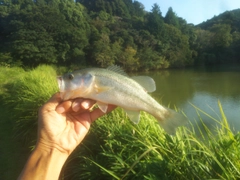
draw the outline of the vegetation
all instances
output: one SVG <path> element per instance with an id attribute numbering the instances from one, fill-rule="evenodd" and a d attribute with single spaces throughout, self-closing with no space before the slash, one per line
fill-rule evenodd
<path id="1" fill-rule="evenodd" d="M 0 0 L 0 64 L 20 65 L 27 67 L 35 67 L 42 63 L 49 64 L 54 64 L 66 66 L 97 66 L 105 67 L 114 64 L 120 65 L 129 71 L 159 69 L 171 67 L 180 67 L 203 64 L 209 64 L 227 62 L 239 62 L 240 56 L 238 49 L 240 48 L 240 22 L 239 9 L 234 11 L 226 12 L 212 19 L 197 26 L 188 23 L 182 18 L 177 16 L 171 6 L 164 17 L 158 4 L 153 4 L 151 12 L 146 12 L 143 5 L 139 1 L 125 0 L 97 0 L 93 1 L 85 0 L 53 0 L 49 1 L 43 0 L 38 0 L 34 1 L 30 0 Z"/>
<path id="2" fill-rule="evenodd" d="M 206 63 L 210 64 L 214 63 L 229 62 L 239 61 L 240 54 L 238 50 L 236 50 L 240 48 L 240 19 L 239 17 L 240 13 L 240 9 L 238 9 L 231 11 L 227 11 L 209 20 L 198 25 L 197 27 L 202 29 L 199 32 L 203 38 L 208 38 L 208 40 L 204 42 L 207 44 L 201 48 L 202 52 L 202 58 L 206 58 Z"/>
<path id="3" fill-rule="evenodd" d="M 204 129 L 200 130 L 203 135 L 197 136 L 194 129 L 190 127 L 186 128 L 180 128 L 177 132 L 176 136 L 171 136 L 165 133 L 158 125 L 155 119 L 143 112 L 141 115 L 141 121 L 139 125 L 135 125 L 130 122 L 125 114 L 121 109 L 117 109 L 107 116 L 101 118 L 93 124 L 90 132 L 82 143 L 70 157 L 67 162 L 62 172 L 62 179 L 172 179 L 240 179 L 240 165 L 239 161 L 240 157 L 240 133 L 233 134 L 230 129 L 220 103 L 219 104 L 221 119 L 220 126 L 213 134 L 203 122 Z M 44 65 L 32 70 L 25 71 L 20 68 L 12 68 L 0 67 L 0 77 L 1 83 L 0 92 L 0 104 L 1 110 L 0 133 L 1 137 L 0 146 L 1 170 L 0 179 L 16 179 L 28 157 L 32 148 L 36 142 L 37 126 L 36 127 L 38 109 L 53 93 L 57 91 L 56 76 L 56 72 L 54 68 Z M 195 107 L 200 115 L 201 110 Z M 9 73 L 13 75 L 9 79 Z"/>
<path id="4" fill-rule="evenodd" d="M 70 159 L 66 168 L 66 178 L 70 178 L 77 179 L 81 178 L 86 179 L 94 179 L 98 178 L 105 179 L 238 179 L 240 174 L 239 167 L 239 162 L 236 161 L 240 155 L 238 151 L 239 145 L 239 134 L 234 136 L 229 130 L 224 121 L 222 123 L 222 129 L 217 130 L 217 136 L 213 135 L 207 128 L 205 130 L 207 134 L 201 142 L 195 133 L 185 129 L 180 129 L 175 137 L 170 136 L 161 130 L 154 119 L 145 113 L 142 114 L 142 122 L 137 126 L 132 124 L 126 119 L 123 120 L 124 114 L 120 110 L 114 112 L 109 116 L 97 121 L 88 137 L 84 142 L 82 147 Z M 91 142 L 99 142 L 94 144 Z"/>
<path id="5" fill-rule="evenodd" d="M 0 166 L 1 172 L 0 179 L 16 179 L 28 157 L 31 149 L 29 147 L 33 146 L 36 141 L 37 115 L 38 109 L 51 95 L 57 91 L 56 78 L 56 73 L 54 69 L 46 66 L 42 66 L 32 71 L 25 71 L 21 68 L 16 67 L 12 68 L 0 66 L 0 115 L 1 113 L 0 122 L 0 160 L 1 158 Z"/>
<path id="6" fill-rule="evenodd" d="M 55 66 L 59 66 L 72 69 L 85 66 L 99 66 L 104 67 L 114 64 L 120 65 L 126 70 L 131 71 L 164 69 L 163 68 L 234 62 L 240 62 L 240 9 L 226 12 L 196 26 L 189 24 L 182 18 L 177 16 L 171 6 L 164 17 L 158 4 L 153 4 L 151 12 L 146 12 L 143 5 L 139 1 L 125 0 L 79 0 L 75 1 L 65 0 L 0 0 L 0 139 L 0 164 L 1 170 L 0 179 L 16 179 L 36 141 L 37 127 L 37 113 L 39 108 L 51 95 L 57 91 Z M 234 134 L 230 130 L 225 116 L 219 103 L 221 114 L 221 126 L 214 134 L 203 124 L 202 136 L 198 137 L 191 127 L 179 129 L 176 136 L 169 136 L 159 127 L 150 115 L 142 113 L 142 122 L 138 125 L 132 125 L 124 113 L 119 109 L 95 122 L 84 142 L 80 145 L 68 160 L 62 172 L 62 179 L 125 179 L 240 179 L 240 152 L 240 133 Z"/>

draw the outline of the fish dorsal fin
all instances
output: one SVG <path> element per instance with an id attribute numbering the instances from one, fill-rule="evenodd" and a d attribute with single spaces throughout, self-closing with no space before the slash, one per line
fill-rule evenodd
<path id="1" fill-rule="evenodd" d="M 120 67 L 116 65 L 112 65 L 111 67 L 110 65 L 107 69 L 109 70 L 117 73 L 125 76 L 128 76 L 128 74 Z"/>
<path id="2" fill-rule="evenodd" d="M 154 92 L 156 89 L 155 81 L 150 77 L 148 76 L 132 76 L 134 77 L 130 77 L 137 82 L 148 92 Z"/>

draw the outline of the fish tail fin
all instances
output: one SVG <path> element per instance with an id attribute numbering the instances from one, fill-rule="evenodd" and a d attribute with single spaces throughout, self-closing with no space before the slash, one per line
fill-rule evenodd
<path id="1" fill-rule="evenodd" d="M 186 117 L 181 114 L 174 111 L 166 108 L 164 115 L 161 114 L 160 116 L 155 116 L 159 123 L 162 128 L 169 134 L 174 135 L 176 133 L 176 129 L 177 127 L 185 125 L 187 122 L 187 121 Z"/>

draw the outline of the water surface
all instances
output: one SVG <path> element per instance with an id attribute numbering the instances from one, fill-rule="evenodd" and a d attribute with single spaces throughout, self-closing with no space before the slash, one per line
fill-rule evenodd
<path id="1" fill-rule="evenodd" d="M 221 120 L 221 117 L 218 105 L 218 101 L 220 101 L 222 105 L 223 109 L 231 127 L 235 132 L 240 130 L 240 65 L 220 65 L 222 66 L 208 67 L 179 69 L 165 70 L 161 71 L 144 73 L 139 73 L 142 75 L 146 75 L 150 76 L 156 81 L 157 90 L 151 95 L 156 99 L 164 105 L 173 108 L 175 106 L 184 112 L 192 122 L 199 121 L 198 114 L 197 116 L 196 110 L 191 104 L 193 104 L 207 113 L 216 119 Z M 211 128 L 216 127 L 217 123 L 212 120 L 203 114 L 201 114 L 203 121 Z"/>

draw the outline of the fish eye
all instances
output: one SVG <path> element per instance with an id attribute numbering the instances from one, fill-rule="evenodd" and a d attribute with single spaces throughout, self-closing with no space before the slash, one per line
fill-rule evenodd
<path id="1" fill-rule="evenodd" d="M 72 73 L 68 75 L 68 79 L 71 80 L 75 77 L 74 76 Z"/>

